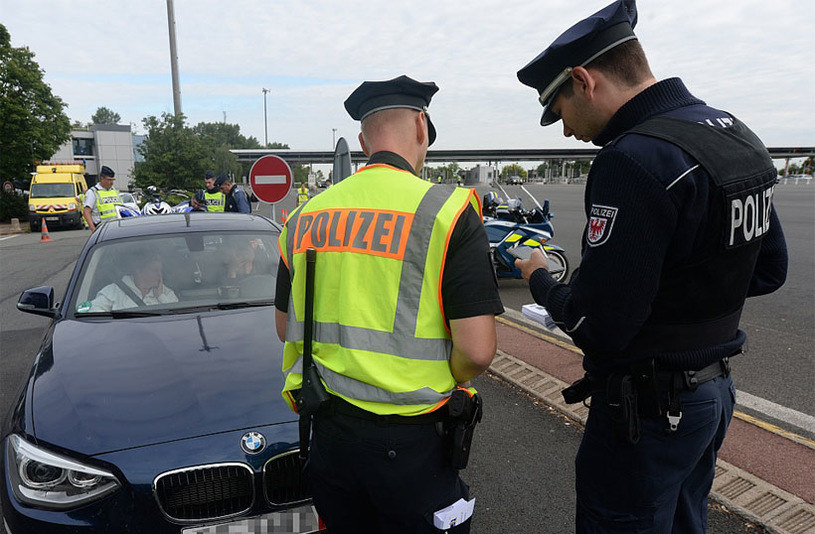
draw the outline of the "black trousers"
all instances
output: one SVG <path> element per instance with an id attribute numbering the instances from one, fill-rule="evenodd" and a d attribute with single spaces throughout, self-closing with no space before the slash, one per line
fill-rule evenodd
<path id="1" fill-rule="evenodd" d="M 342 414 L 316 415 L 313 427 L 312 447 L 306 469 L 316 509 L 328 528 L 329 534 L 364 533 L 400 534 L 439 533 L 433 525 L 434 512 L 452 504 L 460 498 L 469 498 L 469 489 L 445 458 L 440 438 L 434 424 L 383 424 Z M 448 531 L 457 534 L 469 534 L 470 520 Z"/>

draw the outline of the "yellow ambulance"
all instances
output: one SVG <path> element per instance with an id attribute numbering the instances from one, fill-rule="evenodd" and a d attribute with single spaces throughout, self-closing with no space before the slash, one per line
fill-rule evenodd
<path id="1" fill-rule="evenodd" d="M 29 197 L 29 223 L 32 231 L 39 231 L 43 218 L 49 227 L 65 226 L 77 228 L 83 228 L 82 206 L 87 185 L 84 175 L 85 171 L 84 164 L 54 164 L 48 163 L 38 165 L 31 181 Z"/>

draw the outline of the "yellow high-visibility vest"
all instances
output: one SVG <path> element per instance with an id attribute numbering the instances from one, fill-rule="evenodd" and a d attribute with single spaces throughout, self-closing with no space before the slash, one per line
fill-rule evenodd
<path id="1" fill-rule="evenodd" d="M 309 199 L 309 195 L 308 191 L 305 187 L 301 186 L 298 190 L 297 195 L 297 206 L 299 206 L 304 203 Z"/>
<path id="2" fill-rule="evenodd" d="M 106 190 L 96 187 L 95 188 L 95 192 L 97 208 L 99 213 L 100 221 L 103 222 L 107 219 L 114 219 L 118 217 L 114 204 L 120 203 L 119 192 L 113 188 Z"/>
<path id="3" fill-rule="evenodd" d="M 301 388 L 306 249 L 316 248 L 313 359 L 328 391 L 361 408 L 377 414 L 416 415 L 429 412 L 444 404 L 457 385 L 448 365 L 453 341 L 444 317 L 441 293 L 443 265 L 452 230 L 459 217 L 471 204 L 481 216 L 480 202 L 474 190 L 429 184 L 409 172 L 379 164 L 366 167 L 292 212 L 280 237 L 280 251 L 292 278 L 283 366 L 286 377 L 283 396 L 294 410 L 292 391 Z"/>
<path id="4" fill-rule="evenodd" d="M 208 212 L 223 212 L 225 208 L 225 195 L 219 191 L 215 193 L 211 193 L 205 190 L 204 195 L 206 208 Z"/>

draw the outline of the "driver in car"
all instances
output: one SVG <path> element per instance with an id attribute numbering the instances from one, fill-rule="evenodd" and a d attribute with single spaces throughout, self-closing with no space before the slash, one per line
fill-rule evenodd
<path id="1" fill-rule="evenodd" d="M 102 288 L 92 302 L 90 312 L 102 312 L 177 302 L 178 298 L 172 290 L 163 284 L 162 268 L 163 266 L 160 258 L 156 252 L 141 252 L 131 256 L 129 264 L 132 273 L 125 275 L 119 280 Z"/>
<path id="2" fill-rule="evenodd" d="M 226 266 L 225 281 L 227 282 L 240 280 L 254 274 L 254 263 L 255 255 L 254 250 L 250 244 L 246 243 L 237 246 L 229 252 L 230 258 Z"/>

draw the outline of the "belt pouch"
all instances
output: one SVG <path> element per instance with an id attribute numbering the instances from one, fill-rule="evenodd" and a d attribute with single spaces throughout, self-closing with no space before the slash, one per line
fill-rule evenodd
<path id="1" fill-rule="evenodd" d="M 640 436 L 640 424 L 637 403 L 637 397 L 631 375 L 625 375 L 616 373 L 609 376 L 607 384 L 607 400 L 612 412 L 612 434 L 613 438 L 629 444 L 637 444 Z"/>
<path id="2" fill-rule="evenodd" d="M 655 368 L 654 358 L 633 363 L 630 367 L 637 395 L 637 402 L 640 413 L 645 417 L 658 417 L 664 415 L 663 407 L 664 403 L 660 398 L 660 389 L 657 374 Z"/>

